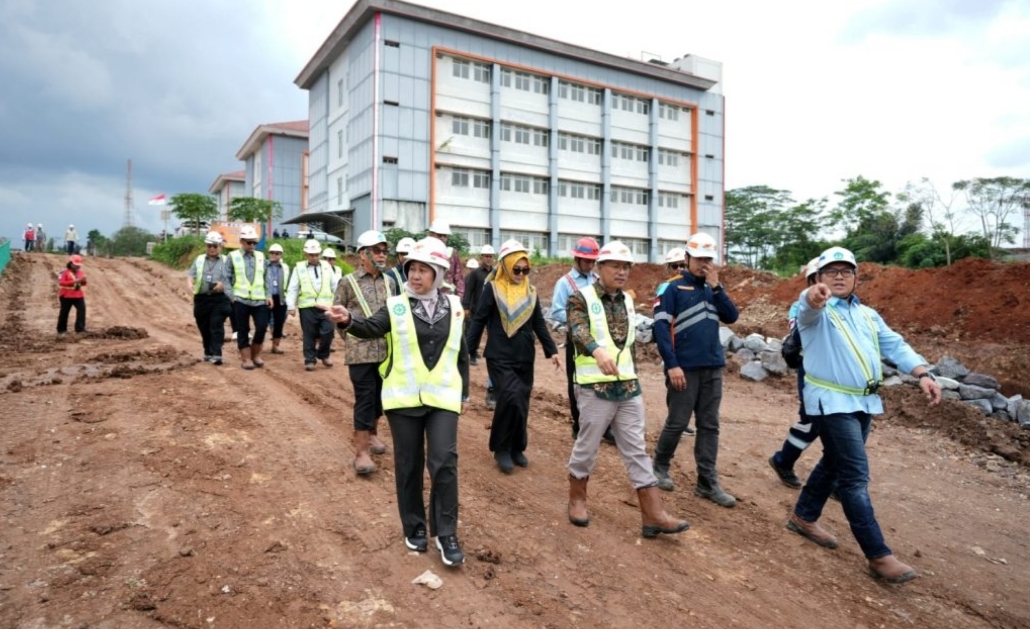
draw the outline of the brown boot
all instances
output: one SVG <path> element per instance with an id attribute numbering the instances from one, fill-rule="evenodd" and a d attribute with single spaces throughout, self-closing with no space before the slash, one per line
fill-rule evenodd
<path id="1" fill-rule="evenodd" d="M 375 472 L 377 468 L 370 456 L 370 431 L 354 431 L 354 438 L 355 458 L 353 464 L 355 470 L 358 475 L 367 475 Z"/>
<path id="2" fill-rule="evenodd" d="M 687 521 L 673 518 L 664 510 L 657 485 L 637 490 L 642 516 L 642 536 L 646 538 L 653 538 L 661 534 L 675 534 L 686 530 L 690 527 Z"/>
<path id="3" fill-rule="evenodd" d="M 248 370 L 252 370 L 256 367 L 252 359 L 252 348 L 250 347 L 240 348 L 241 365 L 243 369 Z"/>
<path id="4" fill-rule="evenodd" d="M 259 369 L 265 365 L 264 361 L 260 358 L 263 348 L 263 344 L 252 344 L 251 347 L 253 365 Z"/>
<path id="5" fill-rule="evenodd" d="M 370 432 L 370 452 L 374 455 L 381 455 L 387 453 L 387 446 L 377 437 L 377 428 L 373 428 Z"/>
<path id="6" fill-rule="evenodd" d="M 893 554 L 876 559 L 870 560 L 869 565 L 870 573 L 873 578 L 885 580 L 890 583 L 899 584 L 909 581 L 918 577 L 918 573 L 911 567 L 901 562 Z"/>
<path id="7" fill-rule="evenodd" d="M 838 548 L 838 541 L 833 535 L 824 529 L 816 522 L 807 522 L 803 520 L 795 514 L 792 514 L 786 525 L 787 529 L 798 534 L 823 547 L 833 549 Z"/>
<path id="8" fill-rule="evenodd" d="M 569 477 L 570 487 L 569 494 L 568 517 L 570 522 L 575 526 L 584 527 L 588 526 L 589 522 L 589 517 L 586 504 L 587 496 L 587 486 L 589 477 L 578 479 L 570 474 Z"/>
<path id="9" fill-rule="evenodd" d="M 272 347 L 269 353 L 276 354 L 282 354 L 285 352 L 279 348 L 280 343 L 281 339 L 272 339 Z"/>

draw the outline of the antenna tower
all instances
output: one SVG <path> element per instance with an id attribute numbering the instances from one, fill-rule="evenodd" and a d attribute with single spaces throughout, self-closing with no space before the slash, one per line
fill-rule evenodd
<path id="1" fill-rule="evenodd" d="M 132 161 L 130 157 L 127 162 L 127 184 L 125 198 L 125 214 L 123 227 L 130 227 L 134 226 L 134 205 L 132 179 Z"/>

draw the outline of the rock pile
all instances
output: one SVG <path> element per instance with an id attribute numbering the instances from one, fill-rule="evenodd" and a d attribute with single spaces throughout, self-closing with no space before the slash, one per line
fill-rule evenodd
<path id="1" fill-rule="evenodd" d="M 977 408 L 986 415 L 999 420 L 1018 422 L 1023 429 L 1030 429 L 1030 400 L 1024 400 L 1021 395 L 1007 397 L 1000 393 L 1001 384 L 991 375 L 972 372 L 957 360 L 949 356 L 945 356 L 929 369 L 937 378 L 944 398 L 959 401 Z M 741 340 L 729 328 L 720 327 L 720 340 L 728 356 L 740 366 L 740 376 L 746 379 L 759 382 L 770 376 L 783 376 L 792 371 L 786 364 L 781 355 L 782 340 L 752 334 Z M 918 387 L 918 379 L 899 371 L 892 365 L 885 362 L 883 366 L 883 386 L 896 386 L 906 384 Z"/>

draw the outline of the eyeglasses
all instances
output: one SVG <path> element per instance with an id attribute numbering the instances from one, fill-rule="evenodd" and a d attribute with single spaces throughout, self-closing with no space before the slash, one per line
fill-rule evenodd
<path id="1" fill-rule="evenodd" d="M 206 248 L 217 248 L 220 246 L 217 244 L 212 244 L 208 243 L 207 245 L 206 243 Z"/>
<path id="2" fill-rule="evenodd" d="M 684 263 L 673 263 L 668 266 L 673 270 L 680 270 L 688 268 L 688 265 Z"/>
<path id="3" fill-rule="evenodd" d="M 274 251 L 270 252 L 270 255 L 282 255 L 282 252 L 277 251 Z"/>
<path id="4" fill-rule="evenodd" d="M 512 268 L 512 272 L 514 276 L 527 275 L 531 272 L 529 267 L 519 267 L 517 266 Z"/>
<path id="5" fill-rule="evenodd" d="M 371 248 L 371 252 L 374 254 L 382 255 L 386 255 L 389 253 L 389 249 L 384 247 L 377 247 L 375 248 Z"/>
<path id="6" fill-rule="evenodd" d="M 241 243 L 247 245 L 256 245 L 258 241 L 254 240 L 241 240 Z"/>
<path id="7" fill-rule="evenodd" d="M 823 275 L 840 278 L 853 277 L 856 273 L 854 269 L 850 268 L 826 268 L 819 272 Z"/>

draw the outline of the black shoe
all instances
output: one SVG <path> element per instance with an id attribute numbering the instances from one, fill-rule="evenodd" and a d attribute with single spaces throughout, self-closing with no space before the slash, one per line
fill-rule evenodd
<path id="1" fill-rule="evenodd" d="M 442 561 L 448 566 L 460 565 L 464 563 L 464 554 L 456 536 L 454 535 L 446 535 L 436 537 L 436 547 L 440 550 Z"/>
<path id="2" fill-rule="evenodd" d="M 527 468 L 529 464 L 528 458 L 524 454 L 524 452 L 520 451 L 514 451 L 510 454 L 515 465 L 523 468 Z"/>
<path id="3" fill-rule="evenodd" d="M 838 502 L 841 502 L 841 498 L 836 488 L 831 491 L 830 498 Z"/>
<path id="4" fill-rule="evenodd" d="M 694 435 L 695 433 L 695 429 L 690 427 L 691 426 L 687 426 L 684 430 L 684 434 L 690 435 Z"/>
<path id="5" fill-rule="evenodd" d="M 603 440 L 611 445 L 615 445 L 615 438 L 610 427 L 605 431 L 603 436 Z"/>
<path id="6" fill-rule="evenodd" d="M 428 539 L 426 533 L 426 529 L 424 525 L 420 524 L 417 525 L 413 534 L 409 537 L 405 537 L 405 544 L 408 549 L 420 552 L 427 552 L 428 548 Z"/>
<path id="7" fill-rule="evenodd" d="M 221 356 L 212 356 L 211 361 L 213 365 L 219 366 L 223 364 L 223 360 Z"/>
<path id="8" fill-rule="evenodd" d="M 776 462 L 775 455 L 769 457 L 768 462 L 783 484 L 793 489 L 799 489 L 802 487 L 802 483 L 793 470 L 781 467 Z"/>
<path id="9" fill-rule="evenodd" d="M 493 388 L 488 388 L 485 401 L 486 407 L 490 410 L 496 410 L 496 399 L 495 392 Z"/>
<path id="10" fill-rule="evenodd" d="M 506 474 L 511 474 L 514 468 L 514 464 L 511 453 L 507 452 L 495 452 L 494 457 L 500 470 Z"/>
<path id="11" fill-rule="evenodd" d="M 470 359 L 469 364 L 472 366 L 477 366 L 479 363 L 479 358 L 475 356 L 471 356 Z"/>

